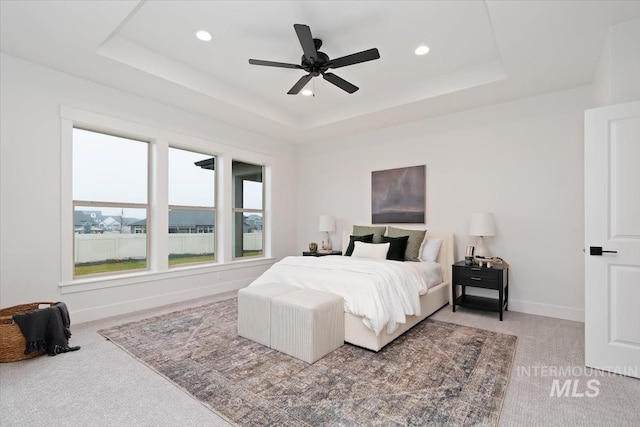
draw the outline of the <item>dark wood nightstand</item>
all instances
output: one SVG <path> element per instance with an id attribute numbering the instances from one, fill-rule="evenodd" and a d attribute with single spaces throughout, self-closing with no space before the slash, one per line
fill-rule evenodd
<path id="1" fill-rule="evenodd" d="M 452 294 L 453 298 L 452 310 L 455 312 L 456 305 L 485 310 L 499 312 L 500 321 L 503 321 L 503 311 L 508 311 L 508 267 L 498 264 L 491 267 L 481 267 L 477 265 L 467 266 L 464 261 L 453 264 Z M 467 286 L 489 289 L 498 291 L 498 298 L 489 298 L 470 295 L 466 295 L 465 289 Z M 457 287 L 461 286 L 461 295 L 457 297 Z"/>
<path id="2" fill-rule="evenodd" d="M 313 252 L 307 251 L 303 251 L 303 256 L 313 256 L 318 257 L 330 255 L 342 255 L 342 251 L 335 251 L 323 252 L 319 251 Z"/>

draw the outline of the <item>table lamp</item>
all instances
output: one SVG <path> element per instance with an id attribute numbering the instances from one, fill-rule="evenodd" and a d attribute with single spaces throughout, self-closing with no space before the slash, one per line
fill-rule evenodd
<path id="1" fill-rule="evenodd" d="M 321 215 L 319 221 L 319 232 L 326 232 L 326 237 L 322 243 L 322 249 L 328 251 L 332 250 L 332 243 L 329 232 L 335 231 L 335 220 L 332 216 L 326 215 Z"/>
<path id="2" fill-rule="evenodd" d="M 490 256 L 488 251 L 484 243 L 484 237 L 489 236 L 495 236 L 495 223 L 493 213 L 473 213 L 471 217 L 469 230 L 471 236 L 478 236 L 475 249 L 475 256 L 486 257 Z"/>

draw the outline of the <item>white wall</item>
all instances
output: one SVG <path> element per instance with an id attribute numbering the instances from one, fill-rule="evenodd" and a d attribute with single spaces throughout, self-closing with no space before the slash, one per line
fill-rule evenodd
<path id="1" fill-rule="evenodd" d="M 1 105 L 0 162 L 1 171 L 0 196 L 0 307 L 34 301 L 65 301 L 70 309 L 74 323 L 178 301 L 227 291 L 244 286 L 268 267 L 271 262 L 239 262 L 219 268 L 191 269 L 184 272 L 149 275 L 145 280 L 125 281 L 114 287 L 85 285 L 77 288 L 67 288 L 61 294 L 61 234 L 67 231 L 61 229 L 61 105 L 118 118 L 260 153 L 264 153 L 275 159 L 273 173 L 273 223 L 274 239 L 273 256 L 279 258 L 294 252 L 296 223 L 295 200 L 295 151 L 290 144 L 280 142 L 200 116 L 84 80 L 2 54 L 0 75 Z M 34 251 L 32 242 L 41 242 Z"/>
<path id="2" fill-rule="evenodd" d="M 596 99 L 599 106 L 618 104 L 640 99 L 640 18 L 614 25 L 610 27 L 594 79 L 594 85 L 596 92 Z"/>
<path id="3" fill-rule="evenodd" d="M 511 264 L 509 309 L 583 321 L 584 298 L 583 283 L 583 111 L 593 105 L 593 87 L 582 87 L 575 89 L 482 108 L 408 124 L 321 144 L 304 145 L 300 153 L 299 180 L 298 251 L 305 249 L 310 241 L 321 241 L 322 235 L 317 230 L 319 214 L 335 215 L 337 219 L 337 231 L 333 234 L 334 248 L 341 246 L 340 237 L 342 230 L 349 230 L 353 224 L 371 224 L 371 171 L 425 164 L 427 171 L 426 229 L 453 231 L 456 237 L 456 258 L 464 259 L 464 247 L 475 242 L 468 234 L 468 223 L 471 212 L 494 211 L 497 224 L 497 236 L 486 239 L 490 250 Z"/>

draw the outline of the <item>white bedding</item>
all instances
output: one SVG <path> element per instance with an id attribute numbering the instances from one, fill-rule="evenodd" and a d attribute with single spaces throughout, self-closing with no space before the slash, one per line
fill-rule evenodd
<path id="1" fill-rule="evenodd" d="M 421 262 L 404 262 L 403 264 L 407 266 L 415 269 L 424 279 L 428 289 L 436 285 L 440 284 L 443 280 L 443 272 L 442 265 L 436 262 L 423 261 Z"/>
<path id="2" fill-rule="evenodd" d="M 364 324 L 378 335 L 386 325 L 387 333 L 392 334 L 396 329 L 398 324 L 405 323 L 407 315 L 421 315 L 419 296 L 427 292 L 429 281 L 432 286 L 442 281 L 442 269 L 439 264 L 431 263 L 403 262 L 339 256 L 325 256 L 323 257 L 288 257 L 275 264 L 248 286 L 257 286 L 273 282 L 330 292 L 343 296 L 345 303 L 345 312 L 362 317 Z M 439 278 L 437 283 L 432 283 Z"/>

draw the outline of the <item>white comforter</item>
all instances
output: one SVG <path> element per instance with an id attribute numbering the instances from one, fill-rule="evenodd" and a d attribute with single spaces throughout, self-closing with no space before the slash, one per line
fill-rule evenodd
<path id="1" fill-rule="evenodd" d="M 334 293 L 343 296 L 346 312 L 362 317 L 364 324 L 378 335 L 386 325 L 387 333 L 394 333 L 399 323 L 406 323 L 406 315 L 421 315 L 419 297 L 427 291 L 427 285 L 415 269 L 403 262 L 338 256 L 326 256 L 324 257 L 288 257 L 275 264 L 249 285 L 256 286 L 275 282 Z"/>

